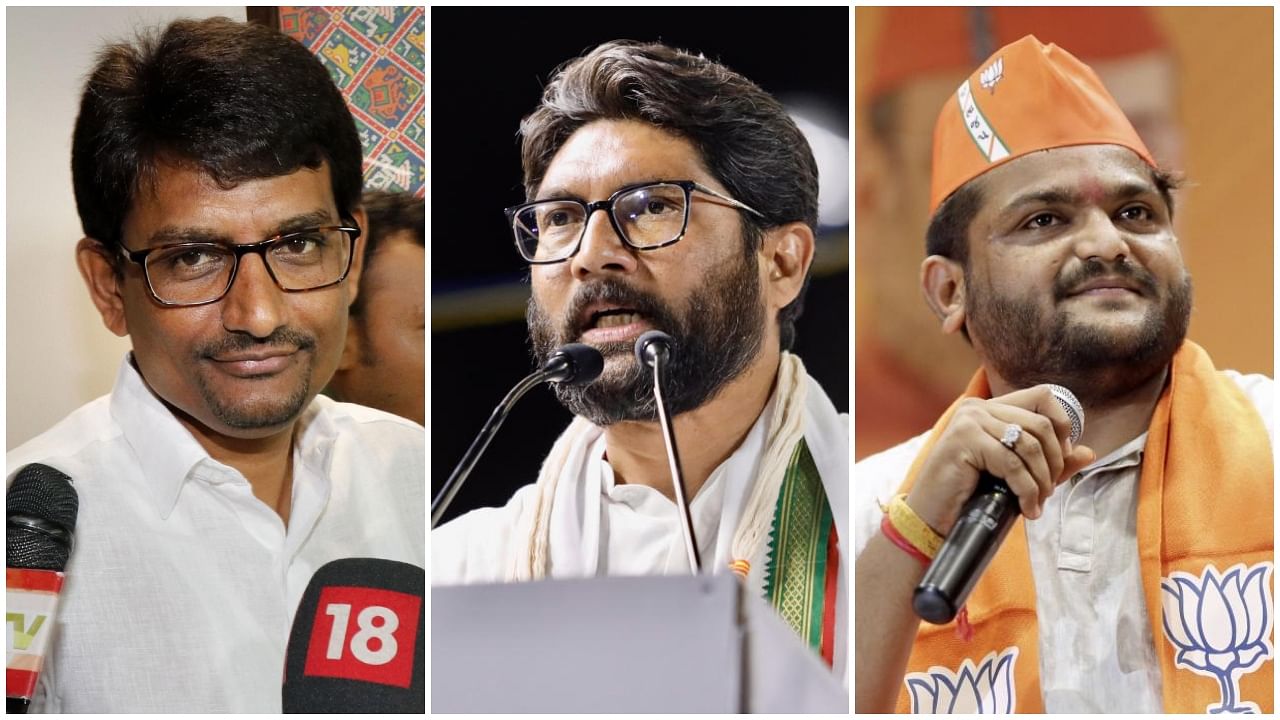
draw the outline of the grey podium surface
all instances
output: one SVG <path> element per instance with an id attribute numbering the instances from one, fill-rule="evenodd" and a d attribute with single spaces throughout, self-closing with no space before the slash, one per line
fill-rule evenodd
<path id="1" fill-rule="evenodd" d="M 745 596 L 732 574 L 710 576 L 607 578 L 431 588 L 431 712 L 436 713 L 485 712 L 614 713 L 849 712 L 848 690 L 762 599 Z"/>

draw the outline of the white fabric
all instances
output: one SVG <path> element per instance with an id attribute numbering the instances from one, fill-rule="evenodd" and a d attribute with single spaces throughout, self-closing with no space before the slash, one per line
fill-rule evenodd
<path id="1" fill-rule="evenodd" d="M 566 476 L 557 484 L 550 525 L 550 576 L 556 578 L 612 575 L 684 574 L 689 570 L 675 504 L 655 490 L 640 485 L 617 485 L 604 455 L 603 431 L 593 427 L 565 452 Z M 432 584 L 441 585 L 506 581 L 509 569 L 525 547 L 537 501 L 536 485 L 522 487 L 505 507 L 475 510 L 431 532 Z M 731 457 L 715 469 L 690 505 L 705 571 L 728 572 L 731 542 L 756 476 L 777 400 L 774 396 Z M 841 559 L 837 581 L 836 673 L 846 678 L 847 597 L 849 440 L 847 415 L 838 414 L 817 382 L 807 376 L 803 423 L 804 436 L 818 469 L 835 518 Z M 760 558 L 752 558 L 752 575 L 763 569 Z"/>
<path id="2" fill-rule="evenodd" d="M 313 573 L 328 561 L 348 557 L 378 557 L 424 566 L 425 434 L 421 426 L 376 410 L 317 397 L 300 418 L 295 442 L 292 504 L 288 529 L 274 511 L 256 498 L 242 474 L 212 459 L 147 387 L 126 356 L 111 394 L 83 406 L 50 430 L 7 454 L 7 478 L 32 461 L 50 465 L 71 476 L 80 501 L 74 546 L 61 595 L 51 656 L 41 673 L 33 712 L 280 712 L 284 656 L 294 612 Z"/>
<path id="3" fill-rule="evenodd" d="M 1160 669 L 1153 632 L 1142 591 L 1136 528 L 1137 489 L 1146 432 L 1098 460 L 1058 488 L 1046 503 L 1041 519 L 1024 522 L 1037 598 L 1041 687 L 1046 713 L 1162 712 Z M 905 480 L 906 473 L 928 437 L 928 432 L 855 464 L 855 559 L 879 527 L 881 513 L 876 501 L 887 505 Z M 1257 408 L 1269 433 L 1273 433 L 1273 380 L 1264 376 L 1225 371 Z"/>

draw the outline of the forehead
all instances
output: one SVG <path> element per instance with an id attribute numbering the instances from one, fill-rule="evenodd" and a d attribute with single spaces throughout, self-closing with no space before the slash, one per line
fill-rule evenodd
<path id="1" fill-rule="evenodd" d="M 570 136 L 553 157 L 537 192 L 539 198 L 561 195 L 571 195 L 594 199 L 605 196 L 623 185 L 654 180 L 693 180 L 717 186 L 706 169 L 699 152 L 689 140 L 649 124 L 633 120 L 597 120 L 581 127 Z"/>
<path id="2" fill-rule="evenodd" d="M 1088 202 L 1100 202 L 1116 194 L 1132 195 L 1137 191 L 1159 193 L 1151 168 L 1132 151 L 1117 145 L 1084 145 L 1045 150 L 1017 158 L 995 168 L 979 177 L 983 200 L 978 213 L 979 218 L 1004 211 L 1028 198 L 1049 195 L 1067 196 Z"/>
<path id="3" fill-rule="evenodd" d="M 156 167 L 154 182 L 144 183 L 136 194 L 124 221 L 125 236 L 148 235 L 162 229 L 205 229 L 229 235 L 244 233 L 252 235 L 271 229 L 282 220 L 304 213 L 327 211 L 337 220 L 335 203 L 327 163 L 314 170 L 305 167 L 286 175 L 245 180 L 228 187 L 221 186 L 207 172 L 195 167 L 162 163 Z"/>

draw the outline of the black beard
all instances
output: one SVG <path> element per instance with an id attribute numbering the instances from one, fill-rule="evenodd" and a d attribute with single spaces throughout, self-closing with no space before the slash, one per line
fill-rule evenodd
<path id="1" fill-rule="evenodd" d="M 672 416 L 701 407 L 746 370 L 759 353 L 763 343 L 765 314 L 759 281 L 752 263 L 740 255 L 721 273 L 707 277 L 705 283 L 692 293 L 685 308 L 678 313 L 654 296 L 637 289 L 614 277 L 581 286 L 571 302 L 558 331 L 533 298 L 527 306 L 527 317 L 535 360 L 539 368 L 560 345 L 577 341 L 588 327 L 578 321 L 585 307 L 598 300 L 636 311 L 656 329 L 668 333 L 675 343 L 664 372 L 664 399 Z M 601 427 L 624 421 L 657 421 L 657 407 L 653 395 L 652 370 L 636 362 L 633 342 L 614 342 L 596 346 L 605 357 L 606 369 L 596 381 L 582 386 L 553 385 L 557 398 L 567 409 Z"/>
<path id="2" fill-rule="evenodd" d="M 968 331 L 980 342 L 985 363 L 1014 387 L 1022 388 L 1050 382 L 1070 388 L 1086 406 L 1103 404 L 1134 389 L 1166 367 L 1185 338 L 1190 318 L 1193 292 L 1190 275 L 1184 273 L 1182 281 L 1173 283 L 1162 293 L 1151 273 L 1128 262 L 1107 265 L 1096 259 L 1086 261 L 1078 271 L 1061 276 L 1054 284 L 1054 300 L 1057 304 L 1069 296 L 1072 289 L 1092 278 L 1110 275 L 1128 278 L 1141 287 L 1143 294 L 1158 300 L 1148 311 L 1137 331 L 1124 335 L 1093 326 L 1071 323 L 1071 313 L 1059 312 L 1048 320 L 1033 301 L 978 293 L 966 267 L 965 276 L 969 302 Z"/>

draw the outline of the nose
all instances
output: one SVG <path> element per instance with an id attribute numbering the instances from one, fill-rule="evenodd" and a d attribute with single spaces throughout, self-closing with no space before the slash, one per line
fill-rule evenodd
<path id="1" fill-rule="evenodd" d="M 1082 259 L 1097 258 L 1106 261 L 1118 261 L 1131 257 L 1132 253 L 1129 243 L 1130 239 L 1127 233 L 1102 209 L 1095 209 L 1089 212 L 1075 240 L 1075 254 Z"/>
<path id="2" fill-rule="evenodd" d="M 227 331 L 245 333 L 257 338 L 265 338 L 285 324 L 285 310 L 284 293 L 270 276 L 263 257 L 259 254 L 249 253 L 241 257 L 233 283 L 222 300 L 222 316 L 224 327 Z"/>
<path id="3" fill-rule="evenodd" d="M 572 275 L 578 279 L 584 279 L 594 274 L 605 273 L 629 273 L 635 270 L 637 263 L 634 249 L 626 245 L 613 226 L 607 210 L 601 209 L 588 215 L 584 234 L 578 252 L 570 259 Z"/>

